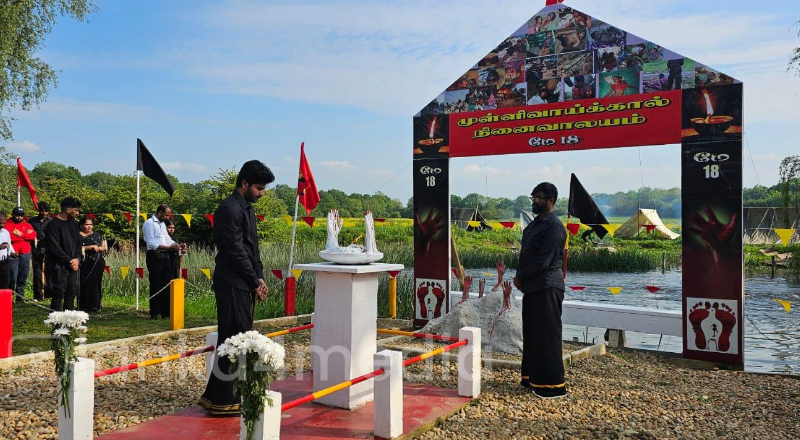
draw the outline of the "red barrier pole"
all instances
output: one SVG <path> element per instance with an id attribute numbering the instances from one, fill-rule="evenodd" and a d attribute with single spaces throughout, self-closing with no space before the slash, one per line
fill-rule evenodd
<path id="1" fill-rule="evenodd" d="M 9 289 L 2 289 L 0 292 L 0 358 L 5 358 L 13 356 L 12 344 L 13 330 L 12 332 L 13 318 L 13 305 L 12 301 L 13 297 L 13 291 Z"/>
<path id="2" fill-rule="evenodd" d="M 296 280 L 293 275 L 285 279 L 284 304 L 284 316 L 295 316 L 295 300 Z"/>

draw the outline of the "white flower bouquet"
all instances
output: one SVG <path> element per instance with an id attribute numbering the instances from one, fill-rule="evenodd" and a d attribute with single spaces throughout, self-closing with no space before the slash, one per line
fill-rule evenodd
<path id="1" fill-rule="evenodd" d="M 77 360 L 75 353 L 75 346 L 86 342 L 85 332 L 88 328 L 84 325 L 90 317 L 86 312 L 69 310 L 61 312 L 52 311 L 44 322 L 51 327 L 51 347 L 54 353 L 55 369 L 60 382 L 59 396 L 68 418 L 69 416 L 67 391 L 70 385 L 70 377 L 68 373 L 69 363 Z"/>
<path id="2" fill-rule="evenodd" d="M 241 415 L 247 428 L 247 440 L 252 439 L 255 423 L 263 412 L 265 401 L 272 407 L 272 401 L 267 395 L 273 372 L 284 365 L 285 352 L 284 347 L 256 331 L 249 331 L 230 337 L 218 347 L 218 355 L 226 357 L 232 361 L 230 374 L 238 373 L 234 389 L 241 394 L 242 402 L 240 408 Z"/>

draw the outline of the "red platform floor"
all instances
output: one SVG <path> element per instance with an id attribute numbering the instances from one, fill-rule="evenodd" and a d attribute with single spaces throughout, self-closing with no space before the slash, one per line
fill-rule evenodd
<path id="1" fill-rule="evenodd" d="M 289 410 L 283 414 L 281 426 L 281 439 L 373 439 L 373 403 L 369 403 L 352 412 L 315 403 L 308 403 Z M 240 423 L 239 417 L 209 417 L 199 405 L 184 410 L 98 437 L 103 440 L 200 439 L 238 439 Z M 404 383 L 404 411 L 403 418 L 404 432 L 402 437 L 409 438 L 426 430 L 439 419 L 452 415 L 472 399 L 458 396 L 457 390 L 409 383 Z M 270 388 L 282 394 L 283 404 L 312 392 L 312 372 L 306 372 L 297 376 L 273 382 Z"/>

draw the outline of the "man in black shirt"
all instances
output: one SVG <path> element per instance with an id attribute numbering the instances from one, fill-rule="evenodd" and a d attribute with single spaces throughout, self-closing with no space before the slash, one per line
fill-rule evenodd
<path id="1" fill-rule="evenodd" d="M 51 297 L 51 309 L 55 311 L 70 310 L 75 310 L 75 300 L 79 291 L 79 280 L 78 273 L 80 262 L 81 249 L 79 245 L 79 226 L 76 219 L 80 211 L 81 202 L 73 197 L 66 197 L 61 203 L 61 211 L 56 218 L 49 222 L 45 230 L 46 267 L 47 291 L 47 296 Z"/>
<path id="2" fill-rule="evenodd" d="M 219 205 L 214 214 L 213 240 L 217 248 L 216 265 L 213 277 L 213 286 L 217 303 L 218 331 L 218 346 L 231 336 L 251 330 L 253 322 L 253 310 L 256 296 L 260 301 L 266 297 L 268 290 L 264 280 L 263 267 L 259 252 L 254 211 L 251 205 L 263 196 L 266 186 L 275 179 L 271 170 L 258 160 L 252 160 L 244 164 L 237 178 L 235 191 Z M 231 363 L 227 358 L 216 355 L 213 370 L 206 389 L 199 402 L 211 415 L 239 415 L 240 398 L 234 392 L 234 377 L 228 374 Z"/>
<path id="3" fill-rule="evenodd" d="M 553 211 L 558 195 L 557 189 L 553 184 L 545 182 L 536 186 L 531 194 L 532 212 L 538 216 L 524 229 L 516 276 L 513 284 L 523 292 L 523 355 L 521 371 L 523 387 L 532 388 L 537 397 L 546 398 L 562 397 L 567 395 L 562 358 L 562 326 L 561 317 L 565 286 L 562 271 L 566 234 L 564 226 Z"/>
<path id="4" fill-rule="evenodd" d="M 38 203 L 39 215 L 29 221 L 36 233 L 35 245 L 32 251 L 33 290 L 33 297 L 36 301 L 45 299 L 44 290 L 45 283 L 44 268 L 44 260 L 46 248 L 45 245 L 45 229 L 47 225 L 51 220 L 50 213 L 50 207 L 48 203 L 43 201 Z"/>

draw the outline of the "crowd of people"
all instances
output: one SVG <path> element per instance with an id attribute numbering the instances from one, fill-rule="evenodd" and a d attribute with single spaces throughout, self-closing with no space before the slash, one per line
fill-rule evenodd
<path id="1" fill-rule="evenodd" d="M 108 250 L 107 240 L 95 230 L 93 218 L 89 216 L 80 217 L 81 202 L 73 197 L 67 197 L 60 202 L 60 213 L 51 216 L 49 203 L 43 201 L 38 204 L 38 216 L 28 219 L 23 208 L 15 206 L 10 216 L 0 210 L 0 289 L 10 289 L 18 302 L 25 301 L 29 275 L 32 275 L 32 300 L 37 303 L 50 299 L 50 309 L 55 311 L 74 310 L 97 312 L 102 309 L 102 282 L 106 266 L 105 255 Z M 179 244 L 174 241 L 175 226 L 168 217 L 171 213 L 169 206 L 164 204 L 159 206 L 155 215 L 145 223 L 143 230 L 147 251 L 147 265 L 150 283 L 150 315 L 153 319 L 168 318 L 170 309 L 168 286 L 171 280 L 180 276 L 180 257 L 188 251 L 187 244 Z"/>

